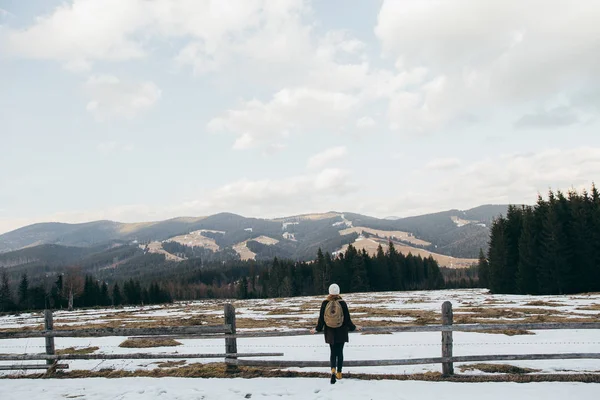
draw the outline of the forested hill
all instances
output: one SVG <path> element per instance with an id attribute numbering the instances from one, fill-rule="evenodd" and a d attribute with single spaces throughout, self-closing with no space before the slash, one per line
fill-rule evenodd
<path id="1" fill-rule="evenodd" d="M 127 245 L 139 248 L 141 252 L 161 254 L 171 261 L 202 257 L 208 261 L 239 259 L 267 260 L 275 257 L 302 261 L 313 260 L 319 247 L 330 254 L 342 250 L 350 243 L 373 254 L 377 246 L 392 241 L 405 253 L 412 252 L 426 257 L 432 254 L 442 266 L 451 266 L 452 261 L 464 266 L 477 256 L 480 248 L 487 249 L 490 222 L 493 218 L 506 213 L 507 205 L 487 205 L 464 211 L 456 210 L 399 219 L 381 219 L 353 213 L 334 212 L 269 219 L 249 218 L 227 212 L 199 218 L 177 218 L 163 221 L 139 223 L 122 223 L 110 221 L 98 221 L 80 224 L 48 223 L 35 224 L 0 235 L 0 267 L 36 263 L 66 263 L 105 251 L 114 252 L 113 246 Z"/>

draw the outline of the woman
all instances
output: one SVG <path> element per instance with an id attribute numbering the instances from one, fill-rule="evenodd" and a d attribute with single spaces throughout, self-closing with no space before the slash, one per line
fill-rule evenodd
<path id="1" fill-rule="evenodd" d="M 330 350 L 331 384 L 335 383 L 337 379 L 342 379 L 343 356 L 343 348 L 345 343 L 349 341 L 348 331 L 361 330 L 361 327 L 355 326 L 351 320 L 346 302 L 341 299 L 339 286 L 335 283 L 329 286 L 329 295 L 323 302 L 320 309 L 320 314 L 316 328 L 311 329 L 312 334 L 324 330 L 325 341 L 330 345 Z"/>

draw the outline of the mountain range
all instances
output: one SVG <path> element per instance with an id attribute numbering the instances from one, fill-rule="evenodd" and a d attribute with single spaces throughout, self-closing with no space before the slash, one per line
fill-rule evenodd
<path id="1" fill-rule="evenodd" d="M 481 248 L 486 249 L 489 236 L 489 227 L 493 218 L 506 213 L 507 205 L 486 205 L 467 210 L 453 210 L 405 218 L 390 217 L 383 219 L 347 212 L 334 212 L 301 215 L 271 219 L 249 218 L 229 213 L 221 213 L 205 217 L 189 218 L 176 218 L 163 221 L 136 223 L 122 223 L 111 221 L 99 221 L 77 224 L 55 223 L 37 223 L 0 235 L 0 266 L 11 266 L 35 263 L 52 264 L 74 262 L 86 257 L 109 260 L 118 264 L 122 258 L 151 253 L 162 255 L 169 261 L 177 262 L 189 258 L 201 257 L 207 260 L 286 258 L 305 261 L 314 259 L 318 249 L 333 253 L 343 251 L 350 243 L 373 254 L 380 244 L 385 248 L 390 241 L 402 252 L 432 256 L 437 259 L 441 266 L 464 267 L 473 263 Z M 118 254 L 111 259 L 113 253 Z"/>

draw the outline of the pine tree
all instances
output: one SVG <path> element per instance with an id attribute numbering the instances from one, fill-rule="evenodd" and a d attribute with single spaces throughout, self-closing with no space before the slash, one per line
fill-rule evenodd
<path id="1" fill-rule="evenodd" d="M 19 286 L 19 304 L 22 309 L 26 309 L 30 308 L 29 295 L 29 285 L 28 278 L 26 273 L 24 273 L 21 278 L 21 280 Z"/>
<path id="2" fill-rule="evenodd" d="M 114 307 L 119 306 L 121 305 L 123 300 L 122 297 L 121 291 L 117 282 L 113 285 L 112 294 L 112 302 Z"/>
<path id="3" fill-rule="evenodd" d="M 4 272 L 3 270 L 0 285 L 0 312 L 6 312 L 13 311 L 15 308 L 12 298 L 11 290 L 8 275 L 5 270 Z"/>
<path id="4" fill-rule="evenodd" d="M 317 253 L 317 260 L 313 264 L 313 289 L 312 293 L 317 295 L 325 293 L 324 283 L 325 279 L 325 268 L 326 270 L 325 258 L 320 247 Z"/>
<path id="5" fill-rule="evenodd" d="M 540 266 L 538 270 L 538 277 L 540 292 L 547 294 L 564 294 L 565 283 L 561 279 L 566 271 L 570 268 L 569 264 L 568 250 L 566 246 L 567 241 L 563 224 L 563 220 L 560 205 L 553 192 L 550 192 L 546 215 L 542 225 L 541 244 Z"/>
<path id="6" fill-rule="evenodd" d="M 570 221 L 568 234 L 569 246 L 571 250 L 570 257 L 571 255 L 570 263 L 572 267 L 572 283 L 570 292 L 574 293 L 591 291 L 594 284 L 590 278 L 594 276 L 594 265 L 593 242 L 590 240 L 593 235 L 593 225 L 590 223 L 591 219 L 591 201 L 585 189 L 582 196 L 571 190 L 568 195 L 568 205 L 570 213 Z"/>
<path id="7" fill-rule="evenodd" d="M 592 258 L 594 267 L 590 279 L 593 283 L 591 291 L 600 291 L 600 193 L 593 183 L 590 195 L 590 213 L 591 215 L 589 223 L 591 227 L 590 231 L 591 231 L 589 240 L 592 242 Z"/>
<path id="8" fill-rule="evenodd" d="M 519 241 L 521 236 L 521 232 L 523 224 L 522 219 L 522 210 L 515 206 L 511 205 L 508 209 L 504 227 L 504 237 L 506 252 L 506 263 L 504 268 L 500 271 L 502 291 L 504 293 L 517 293 L 516 283 L 517 281 L 517 273 L 519 262 Z"/>
<path id="9" fill-rule="evenodd" d="M 576 277 L 577 273 L 576 269 L 579 265 L 575 264 L 578 260 L 574 257 L 575 253 L 581 244 L 574 242 L 574 231 L 572 223 L 573 219 L 571 209 L 569 202 L 561 191 L 558 191 L 556 209 L 558 220 L 558 230 L 560 234 L 559 248 L 560 254 L 559 263 L 557 263 L 557 278 L 559 282 L 559 293 L 562 294 L 574 293 L 576 290 Z"/>
<path id="10" fill-rule="evenodd" d="M 480 248 L 479 258 L 478 265 L 478 273 L 480 287 L 489 288 L 489 265 L 486 257 L 482 249 Z"/>
<path id="11" fill-rule="evenodd" d="M 248 297 L 248 281 L 246 277 L 243 277 L 240 282 L 239 288 L 238 291 L 238 298 L 241 299 L 247 299 Z"/>
<path id="12" fill-rule="evenodd" d="M 381 243 L 378 247 L 373 268 L 374 268 L 376 277 L 375 279 L 374 286 L 378 291 L 386 291 L 391 289 L 390 274 L 390 270 L 388 264 L 388 259 L 382 248 Z"/>
<path id="13" fill-rule="evenodd" d="M 396 250 L 394 245 L 390 240 L 388 247 L 386 255 L 389 274 L 389 278 L 390 282 L 389 289 L 395 291 L 402 290 L 402 286 L 401 265 L 400 265 L 403 260 L 400 260 L 400 254 Z"/>
<path id="14" fill-rule="evenodd" d="M 101 287 L 100 294 L 99 304 L 102 306 L 108 306 L 111 304 L 111 300 L 109 294 L 108 286 L 106 282 L 103 282 Z"/>
<path id="15" fill-rule="evenodd" d="M 505 293 L 506 288 L 503 283 L 503 271 L 506 267 L 506 253 L 504 229 L 505 223 L 505 219 L 502 217 L 498 217 L 493 222 L 491 228 L 490 240 L 488 252 L 489 274 L 489 286 L 492 293 Z"/>
<path id="16" fill-rule="evenodd" d="M 524 208 L 523 219 L 523 227 L 521 232 L 521 236 L 519 240 L 519 260 L 517 276 L 517 291 L 521 294 L 538 294 L 537 272 L 538 266 L 538 242 L 533 209 L 530 207 Z"/>
<path id="17" fill-rule="evenodd" d="M 62 308 L 64 303 L 62 294 L 64 289 L 63 275 L 61 273 L 58 277 L 51 289 L 51 294 L 50 294 L 52 302 L 54 308 Z"/>
<path id="18" fill-rule="evenodd" d="M 365 292 L 369 290 L 369 285 L 366 271 L 365 262 L 363 254 L 357 254 L 352 261 L 352 273 L 350 285 L 351 292 Z"/>

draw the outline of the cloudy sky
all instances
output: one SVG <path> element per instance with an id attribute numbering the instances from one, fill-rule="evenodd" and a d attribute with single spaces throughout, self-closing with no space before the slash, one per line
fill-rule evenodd
<path id="1" fill-rule="evenodd" d="M 418 0 L 236 0 L 0 0 L 0 232 L 41 221 L 79 222 L 100 219 L 142 221 L 229 211 L 249 216 L 270 217 L 331 210 L 359 212 L 375 216 L 405 216 L 453 208 L 464 209 L 486 203 L 533 203 L 539 191 L 587 187 L 600 175 L 600 2 L 593 0 L 454 0 L 440 1 Z"/>

